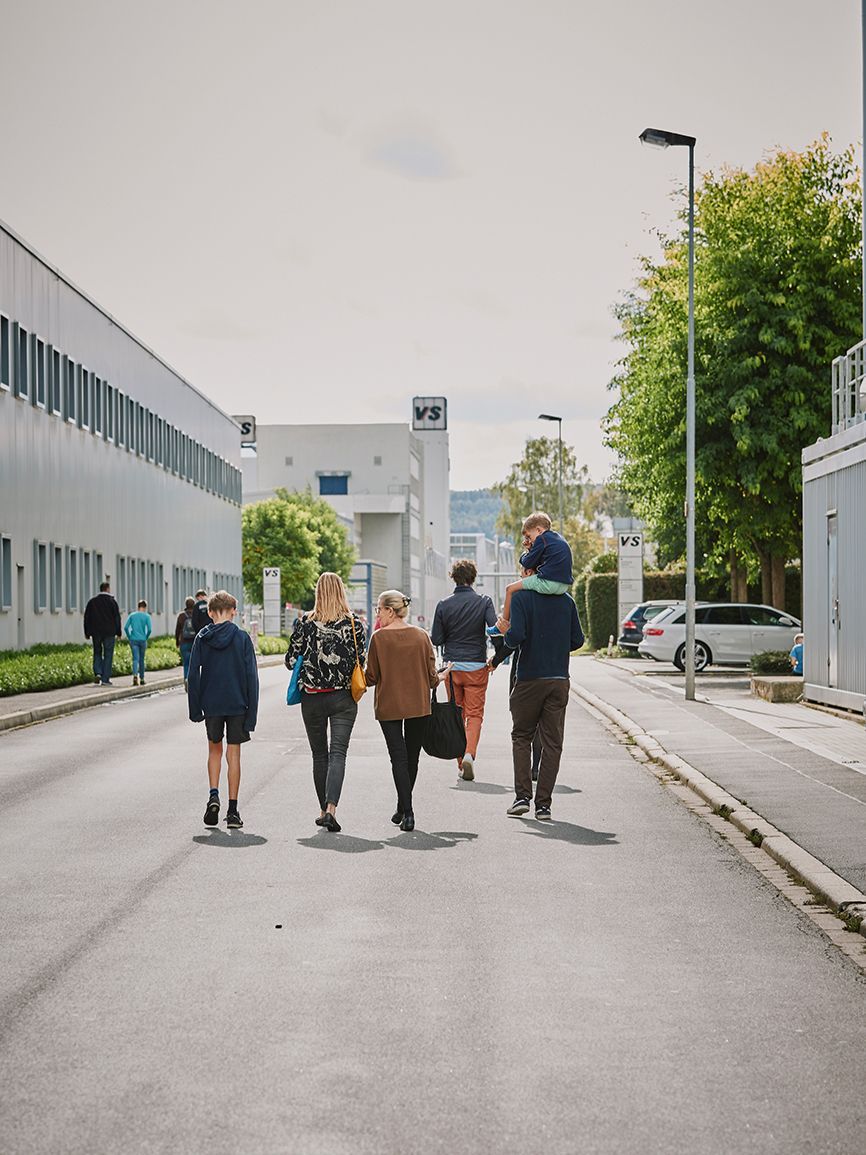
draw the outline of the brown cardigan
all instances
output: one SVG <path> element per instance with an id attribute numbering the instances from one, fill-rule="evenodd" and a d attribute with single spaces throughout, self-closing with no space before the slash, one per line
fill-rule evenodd
<path id="1" fill-rule="evenodd" d="M 385 628 L 374 632 L 370 642 L 365 673 L 367 684 L 375 686 L 374 713 L 378 720 L 384 721 L 427 716 L 431 713 L 430 690 L 438 684 L 435 655 L 429 636 L 419 627 Z"/>

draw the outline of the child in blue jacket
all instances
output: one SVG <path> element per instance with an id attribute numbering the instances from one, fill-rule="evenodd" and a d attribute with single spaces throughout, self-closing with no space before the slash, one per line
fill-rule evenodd
<path id="1" fill-rule="evenodd" d="M 190 658 L 188 685 L 189 718 L 194 722 L 205 722 L 208 741 L 208 772 L 210 791 L 203 822 L 212 827 L 218 823 L 220 807 L 219 791 L 224 735 L 229 798 L 225 821 L 229 830 L 244 826 L 238 810 L 241 744 L 248 741 L 256 725 L 259 690 L 256 656 L 251 638 L 234 624 L 237 600 L 227 591 L 218 591 L 209 598 L 208 609 L 211 624 L 203 627 L 195 637 Z"/>
<path id="2" fill-rule="evenodd" d="M 497 624 L 498 630 L 504 634 L 509 628 L 511 599 L 514 592 L 524 589 L 547 595 L 560 595 L 569 591 L 573 583 L 571 550 L 565 538 L 553 530 L 550 517 L 542 512 L 534 512 L 524 522 L 522 528 L 526 550 L 519 559 L 521 568 L 534 572 L 507 586 L 503 613 Z"/>
<path id="3" fill-rule="evenodd" d="M 129 642 L 132 654 L 133 686 L 144 685 L 145 681 L 145 656 L 149 637 L 152 633 L 152 622 L 146 601 L 141 599 L 138 603 L 137 612 L 130 614 L 124 626 L 124 631 Z"/>

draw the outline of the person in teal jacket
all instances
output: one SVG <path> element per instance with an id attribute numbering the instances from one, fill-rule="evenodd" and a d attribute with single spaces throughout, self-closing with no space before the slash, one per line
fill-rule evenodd
<path id="1" fill-rule="evenodd" d="M 128 616 L 124 628 L 132 653 L 133 679 L 133 686 L 145 684 L 145 656 L 148 640 L 152 632 L 152 620 L 145 600 L 140 600 L 138 604 L 138 610 Z"/>

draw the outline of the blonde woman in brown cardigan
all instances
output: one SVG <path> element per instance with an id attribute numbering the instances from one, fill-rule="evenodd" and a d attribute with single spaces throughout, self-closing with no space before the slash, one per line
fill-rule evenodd
<path id="1" fill-rule="evenodd" d="M 379 596 L 377 607 L 378 629 L 372 634 L 365 671 L 367 684 L 375 687 L 374 712 L 384 734 L 389 754 L 398 800 L 392 822 L 405 831 L 412 831 L 415 825 L 412 798 L 425 726 L 431 712 L 430 692 L 447 673 L 450 666 L 438 673 L 432 644 L 427 633 L 406 621 L 411 600 L 398 590 L 387 590 Z"/>

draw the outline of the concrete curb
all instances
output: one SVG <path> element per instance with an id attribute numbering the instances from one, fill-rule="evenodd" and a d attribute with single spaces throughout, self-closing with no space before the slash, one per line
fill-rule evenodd
<path id="1" fill-rule="evenodd" d="M 781 866 L 799 881 L 823 903 L 854 927 L 866 938 L 866 895 L 798 845 L 782 832 L 677 755 L 671 754 L 655 739 L 619 710 L 583 687 L 572 682 L 571 692 L 598 711 L 632 739 L 650 760 L 668 770 L 687 785 L 717 812 L 763 849 Z"/>
<path id="2" fill-rule="evenodd" d="M 107 703 L 150 694 L 158 691 L 183 685 L 183 675 L 179 675 L 148 684 L 143 687 L 123 687 L 104 692 L 100 691 L 93 696 L 62 700 L 0 716 L 0 733 L 30 725 L 69 715 Z M 258 659 L 258 667 L 263 668 L 283 664 L 284 655 L 267 655 Z"/>

